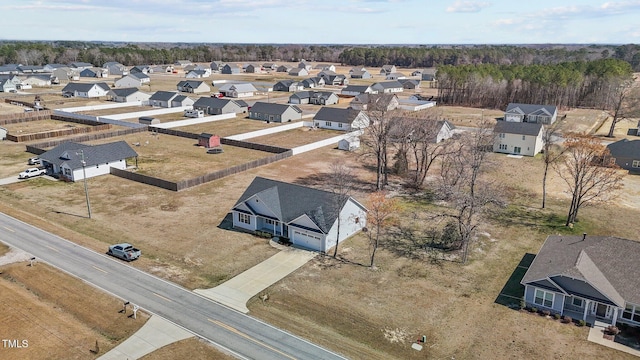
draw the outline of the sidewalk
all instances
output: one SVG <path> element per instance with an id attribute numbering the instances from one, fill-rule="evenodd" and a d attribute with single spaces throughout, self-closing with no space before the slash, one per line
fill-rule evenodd
<path id="1" fill-rule="evenodd" d="M 193 334 L 157 315 L 153 315 L 139 330 L 123 342 L 97 359 L 102 360 L 119 360 L 126 359 L 133 360 L 144 356 L 162 347 L 177 341 L 183 340 L 193 336 Z"/>
<path id="2" fill-rule="evenodd" d="M 610 348 L 630 354 L 635 356 L 640 357 L 640 351 L 634 349 L 604 338 L 604 329 L 610 324 L 603 323 L 599 321 L 595 321 L 594 325 L 590 329 L 588 337 L 588 341 L 590 341 Z"/>
<path id="3" fill-rule="evenodd" d="M 318 253 L 289 247 L 284 249 L 270 258 L 218 286 L 208 289 L 197 289 L 193 291 L 215 301 L 244 313 L 248 313 L 249 309 L 245 306 L 248 300 L 276 282 L 282 279 L 306 263 L 317 255 Z"/>

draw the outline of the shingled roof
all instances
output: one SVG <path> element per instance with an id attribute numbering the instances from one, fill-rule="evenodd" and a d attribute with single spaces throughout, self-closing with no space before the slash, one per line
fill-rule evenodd
<path id="1" fill-rule="evenodd" d="M 72 169 L 77 169 L 82 168 L 82 157 L 78 152 L 82 150 L 86 164 L 85 166 L 94 166 L 139 156 L 124 140 L 110 143 L 97 145 L 88 145 L 72 142 L 65 142 L 40 155 L 40 158 L 48 162 L 59 166 L 66 163 Z"/>
<path id="2" fill-rule="evenodd" d="M 328 121 L 335 122 L 351 124 L 358 116 L 361 112 L 361 111 L 349 108 L 345 109 L 341 108 L 323 107 L 314 115 L 314 120 Z"/>
<path id="3" fill-rule="evenodd" d="M 537 136 L 540 132 L 542 128 L 542 124 L 538 123 L 512 122 L 504 121 L 497 121 L 494 131 L 495 134 L 502 133 L 515 134 L 522 135 Z"/>

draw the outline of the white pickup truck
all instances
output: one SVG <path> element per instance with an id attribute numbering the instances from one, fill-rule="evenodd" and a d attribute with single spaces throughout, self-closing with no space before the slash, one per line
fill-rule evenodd
<path id="1" fill-rule="evenodd" d="M 141 253 L 140 249 L 134 248 L 131 244 L 125 243 L 110 245 L 107 254 L 112 256 L 117 257 L 126 261 L 131 261 L 136 259 L 140 257 Z"/>
<path id="2" fill-rule="evenodd" d="M 18 178 L 21 179 L 25 179 L 46 174 L 46 169 L 34 168 L 29 168 L 24 171 L 20 173 L 19 172 Z"/>

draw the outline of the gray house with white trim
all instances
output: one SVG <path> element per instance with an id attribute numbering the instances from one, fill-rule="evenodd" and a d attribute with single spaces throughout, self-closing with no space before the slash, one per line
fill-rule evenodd
<path id="1" fill-rule="evenodd" d="M 264 231 L 291 239 L 291 243 L 295 246 L 317 251 L 324 252 L 366 227 L 366 219 L 367 209 L 355 199 L 350 197 L 344 199 L 335 193 L 259 177 L 256 177 L 245 191 L 231 210 L 233 218 L 233 227 L 251 231 Z"/>
<path id="2" fill-rule="evenodd" d="M 556 121 L 557 115 L 557 107 L 549 105 L 540 105 L 528 104 L 510 103 L 507 107 L 504 116 L 504 120 L 510 122 L 523 122 L 547 124 L 552 124 Z"/>
<path id="3" fill-rule="evenodd" d="M 247 103 L 241 100 L 237 100 L 223 99 L 208 97 L 201 97 L 193 103 L 193 108 L 197 110 L 203 110 L 205 114 L 212 115 L 217 115 L 227 113 L 242 113 L 247 112 L 248 108 Z"/>
<path id="4" fill-rule="evenodd" d="M 297 107 L 298 106 L 261 102 L 256 102 L 249 110 L 249 119 L 261 120 L 269 122 L 287 122 L 301 119 L 302 114 L 302 110 Z"/>

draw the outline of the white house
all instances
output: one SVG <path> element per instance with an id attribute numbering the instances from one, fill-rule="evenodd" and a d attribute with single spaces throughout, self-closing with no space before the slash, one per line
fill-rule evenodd
<path id="1" fill-rule="evenodd" d="M 289 239 L 294 246 L 300 247 L 316 251 L 325 252 L 340 242 L 356 233 L 366 226 L 366 219 L 367 209 L 352 197 L 344 199 L 334 193 L 303 186 L 273 180 L 260 177 L 256 177 L 231 210 L 233 218 L 233 227 L 251 231 L 263 231 Z"/>
<path id="2" fill-rule="evenodd" d="M 172 102 L 179 94 L 175 92 L 163 91 L 156 91 L 149 99 L 149 105 L 155 107 L 159 107 L 168 108 L 173 107 Z"/>
<path id="3" fill-rule="evenodd" d="M 348 85 L 340 91 L 342 95 L 352 96 L 356 96 L 362 94 L 374 94 L 378 93 L 378 91 L 373 89 L 371 86 L 365 85 Z"/>
<path id="4" fill-rule="evenodd" d="M 125 102 L 148 101 L 152 95 L 141 92 L 137 88 L 133 87 L 134 88 L 124 88 L 112 89 L 107 93 L 107 97 L 112 101 L 117 102 Z"/>
<path id="5" fill-rule="evenodd" d="M 133 73 L 126 75 L 119 79 L 114 82 L 115 88 L 124 88 L 139 87 L 150 82 L 150 77 L 142 72 L 137 73 Z"/>
<path id="6" fill-rule="evenodd" d="M 227 97 L 237 98 L 250 97 L 254 95 L 257 90 L 253 84 L 249 83 L 227 83 L 219 87 L 219 92 Z"/>
<path id="7" fill-rule="evenodd" d="M 69 96 L 87 98 L 91 98 L 105 96 L 110 89 L 108 85 L 103 82 L 98 83 L 68 83 L 62 90 L 62 94 L 68 94 Z"/>
<path id="8" fill-rule="evenodd" d="M 135 158 L 139 155 L 124 141 L 116 142 L 98 145 L 87 145 L 71 142 L 65 142 L 40 155 L 42 162 L 42 166 L 46 167 L 48 172 L 63 177 L 72 181 L 76 181 L 84 179 L 84 172 L 87 178 L 89 178 L 110 173 L 110 167 L 126 170 L 126 159 Z"/>
<path id="9" fill-rule="evenodd" d="M 510 103 L 505 111 L 504 120 L 510 122 L 524 122 L 548 124 L 552 124 L 556 121 L 557 115 L 557 107 L 549 105 L 540 105 L 528 104 Z"/>
<path id="10" fill-rule="evenodd" d="M 334 130 L 349 131 L 366 128 L 370 123 L 369 117 L 363 112 L 358 110 L 347 108 L 347 109 L 327 107 L 323 107 L 316 114 L 313 119 L 315 127 Z"/>
<path id="11" fill-rule="evenodd" d="M 404 88 L 402 84 L 399 81 L 396 80 L 392 81 L 379 82 L 372 85 L 371 88 L 379 93 L 396 93 L 403 92 Z"/>
<path id="12" fill-rule="evenodd" d="M 493 150 L 498 153 L 519 154 L 529 156 L 534 156 L 542 150 L 543 144 L 543 125 L 539 123 L 511 122 L 503 121 L 498 121 L 494 129 L 494 143 Z"/>

